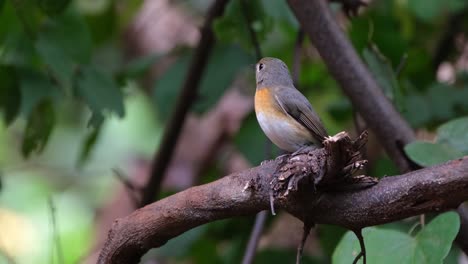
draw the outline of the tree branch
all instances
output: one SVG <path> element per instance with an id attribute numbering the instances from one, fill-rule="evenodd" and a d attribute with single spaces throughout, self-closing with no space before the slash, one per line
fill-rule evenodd
<path id="1" fill-rule="evenodd" d="M 308 35 L 321 55 L 335 79 L 339 82 L 343 90 L 351 100 L 354 106 L 359 112 L 369 126 L 375 133 L 391 158 L 402 172 L 417 168 L 406 157 L 402 149 L 404 145 L 414 140 L 414 133 L 407 122 L 403 119 L 383 93 L 372 75 L 359 58 L 354 49 L 332 16 L 326 2 L 322 0 L 288 0 L 289 4 L 299 21 L 302 27 Z M 462 224 L 457 241 L 468 255 L 467 242 L 460 242 L 462 237 L 468 237 L 468 216 L 458 209 Z"/>
<path id="2" fill-rule="evenodd" d="M 270 183 L 282 161 L 278 159 L 245 171 L 229 175 L 219 180 L 203 185 L 194 187 L 168 197 L 138 210 L 126 217 L 115 221 L 99 259 L 98 263 L 137 263 L 139 259 L 147 250 L 164 245 L 167 241 L 197 226 L 217 220 L 237 216 L 249 215 L 268 208 L 269 202 Z M 468 156 L 444 164 L 411 172 L 398 176 L 384 178 L 374 187 L 358 191 L 326 193 L 310 196 L 310 189 L 298 195 L 291 195 L 284 199 L 277 200 L 277 205 L 302 220 L 306 216 L 316 223 L 340 225 L 352 230 L 395 221 L 419 214 L 456 208 L 461 202 L 468 199 Z M 302 158 L 296 156 L 291 159 Z"/>
<path id="3" fill-rule="evenodd" d="M 199 84 L 213 46 L 215 41 L 213 32 L 211 26 L 215 18 L 222 15 L 228 0 L 216 0 L 209 10 L 204 24 L 201 30 L 201 39 L 195 51 L 186 77 L 183 86 L 181 93 L 176 103 L 176 107 L 164 132 L 161 144 L 154 161 L 150 178 L 143 191 L 141 206 L 143 206 L 152 202 L 159 190 L 165 172 L 173 154 L 185 118 L 197 95 Z"/>
<path id="4" fill-rule="evenodd" d="M 414 132 L 385 96 L 372 75 L 360 59 L 349 41 L 332 16 L 325 0 L 288 0 L 290 6 L 300 23 L 302 28 L 308 35 L 322 57 L 330 72 L 340 85 L 343 90 L 351 100 L 354 107 L 358 110 L 369 126 L 376 134 L 389 155 L 402 171 L 409 171 L 412 167 L 410 162 L 406 158 L 402 151 L 402 147 L 414 139 Z"/>

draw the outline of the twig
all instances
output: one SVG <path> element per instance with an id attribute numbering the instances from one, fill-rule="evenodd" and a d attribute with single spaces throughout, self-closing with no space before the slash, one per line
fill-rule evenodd
<path id="1" fill-rule="evenodd" d="M 154 159 L 150 174 L 150 178 L 143 190 L 142 199 L 140 205 L 143 206 L 153 202 L 160 189 L 161 184 L 167 168 L 173 154 L 183 124 L 187 113 L 195 100 L 198 92 L 199 84 L 213 47 L 215 40 L 212 28 L 212 23 L 214 19 L 222 15 L 228 0 L 216 0 L 210 8 L 207 14 L 205 22 L 201 30 L 201 36 L 200 41 L 195 51 L 186 77 L 180 94 L 176 103 L 175 111 L 172 114 L 169 122 L 164 132 L 160 147 Z"/>
<path id="2" fill-rule="evenodd" d="M 300 264 L 301 263 L 301 259 L 303 254 L 303 250 L 308 236 L 312 227 L 306 220 L 304 223 L 303 229 L 302 238 L 298 247 L 296 257 L 296 264 Z"/>
<path id="3" fill-rule="evenodd" d="M 293 60 L 292 71 L 292 75 L 293 83 L 294 83 L 296 87 L 298 87 L 299 81 L 301 63 L 302 51 L 302 46 L 304 39 L 304 35 L 305 37 L 304 31 L 300 28 L 297 34 L 297 36 L 294 51 Z"/>
<path id="4" fill-rule="evenodd" d="M 65 263 L 63 254 L 63 250 L 61 246 L 60 236 L 58 231 L 57 229 L 57 225 L 55 211 L 55 207 L 53 201 L 51 197 L 49 197 L 48 202 L 49 211 L 51 219 L 53 240 L 57 251 L 58 262 L 62 264 Z M 51 257 L 53 260 L 53 253 Z M 53 263 L 53 262 L 54 261 L 50 262 Z"/>
<path id="5" fill-rule="evenodd" d="M 279 161 L 274 160 L 251 169 L 226 176 L 216 181 L 199 186 L 193 187 L 163 199 L 115 221 L 104 247 L 100 254 L 98 264 L 111 263 L 137 263 L 142 255 L 149 249 L 163 245 L 170 239 L 197 226 L 217 220 L 254 213 L 268 208 L 271 176 L 275 174 Z M 276 200 L 278 206 L 300 219 L 304 217 L 304 212 L 314 223 L 338 225 L 353 230 L 369 226 L 387 223 L 428 212 L 439 212 L 456 207 L 468 198 L 468 157 L 397 176 L 383 178 L 379 183 L 371 188 L 358 191 L 346 192 L 324 193 L 318 197 L 311 196 L 309 189 L 299 194 L 308 196 L 303 199 L 298 195 L 292 195 L 285 199 Z M 295 159 L 299 159 L 303 156 L 296 156 Z"/>
<path id="6" fill-rule="evenodd" d="M 363 264 L 366 264 L 366 259 L 367 261 L 366 254 L 366 250 L 363 236 L 362 235 L 362 229 L 358 229 L 353 231 L 356 236 L 358 239 L 361 250 L 360 252 L 355 258 L 353 262 L 353 264 L 356 264 L 361 257 L 363 258 Z"/>
<path id="7" fill-rule="evenodd" d="M 132 202 L 136 209 L 140 203 L 140 200 L 138 196 L 138 193 L 142 193 L 141 192 L 140 188 L 138 188 L 125 176 L 123 172 L 118 169 L 113 169 L 114 174 L 117 179 L 123 184 L 127 192 L 129 197 L 132 201 Z"/>
<path id="8" fill-rule="evenodd" d="M 240 0 L 241 7 L 242 9 L 242 13 L 244 17 L 247 27 L 255 52 L 257 61 L 259 61 L 263 56 L 260 48 L 260 44 L 258 40 L 257 36 L 252 26 L 253 21 L 250 15 L 246 0 Z"/>
<path id="9" fill-rule="evenodd" d="M 408 53 L 404 53 L 400 60 L 400 61 L 396 69 L 395 70 L 395 76 L 397 76 L 398 77 L 401 73 L 405 66 L 407 65 Z"/>
<path id="10" fill-rule="evenodd" d="M 256 215 L 255 223 L 250 236 L 249 241 L 246 248 L 242 262 L 242 264 L 248 264 L 253 263 L 253 259 L 254 259 L 260 238 L 261 235 L 267 218 L 268 212 L 269 211 L 265 210 L 260 212 Z"/>
<path id="11" fill-rule="evenodd" d="M 466 16 L 468 10 L 468 6 L 458 12 L 450 16 L 444 31 L 440 39 L 437 44 L 432 61 L 433 69 L 435 73 L 438 69 L 441 63 L 449 57 L 450 53 L 453 49 L 456 36 L 461 31 L 463 24 L 464 19 Z"/>
<path id="12" fill-rule="evenodd" d="M 464 252 L 468 254 L 468 204 L 466 203 L 461 205 L 460 205 L 457 210 L 460 216 L 461 223 L 460 228 L 460 230 L 456 238 L 456 241 L 458 245 Z"/>

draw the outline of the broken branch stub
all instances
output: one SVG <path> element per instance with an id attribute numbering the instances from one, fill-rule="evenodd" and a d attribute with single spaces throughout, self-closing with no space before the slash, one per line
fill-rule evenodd
<path id="1" fill-rule="evenodd" d="M 310 201 L 310 195 L 317 195 L 324 191 L 358 189 L 366 188 L 376 184 L 377 180 L 374 178 L 362 175 L 358 176 L 352 176 L 355 172 L 363 168 L 367 162 L 366 160 L 361 160 L 361 149 L 366 144 L 368 134 L 365 130 L 357 139 L 352 140 L 346 132 L 341 132 L 332 137 L 328 137 L 324 142 L 324 148 L 319 149 L 307 148 L 292 154 L 279 157 L 280 161 L 270 183 L 274 200 L 282 200 L 289 201 L 288 195 L 302 196 Z"/>

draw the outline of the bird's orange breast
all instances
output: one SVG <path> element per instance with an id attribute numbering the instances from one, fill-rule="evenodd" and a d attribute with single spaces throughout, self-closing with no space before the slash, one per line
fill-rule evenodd
<path id="1" fill-rule="evenodd" d="M 269 88 L 256 89 L 255 100 L 255 110 L 258 121 L 262 129 L 270 140 L 282 149 L 292 152 L 311 142 L 311 135 L 308 130 L 283 111 L 279 105 L 277 105 L 275 97 Z"/>
<path id="2" fill-rule="evenodd" d="M 255 95 L 255 110 L 257 114 L 261 112 L 266 115 L 270 116 L 276 116 L 276 118 L 281 118 L 282 116 L 286 117 L 284 113 L 275 105 L 275 99 L 271 92 L 269 88 L 260 88 L 262 89 L 257 89 Z"/>

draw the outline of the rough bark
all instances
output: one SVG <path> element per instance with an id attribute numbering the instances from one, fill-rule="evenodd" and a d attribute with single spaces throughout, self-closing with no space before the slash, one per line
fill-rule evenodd
<path id="1" fill-rule="evenodd" d="M 278 158 L 251 169 L 230 175 L 211 183 L 191 188 L 139 209 L 127 217 L 116 220 L 111 230 L 107 241 L 100 255 L 99 263 L 137 263 L 142 255 L 149 249 L 163 245 L 171 238 L 202 224 L 225 218 L 252 214 L 268 208 L 271 200 L 272 190 L 276 208 L 285 210 L 303 221 L 338 225 L 354 230 L 364 227 L 386 223 L 423 213 L 453 209 L 468 198 L 468 157 L 436 166 L 415 171 L 398 176 L 384 178 L 375 186 L 365 189 L 359 187 L 371 185 L 370 178 L 350 177 L 350 173 L 363 162 L 355 158 L 356 150 L 362 147 L 363 140 L 352 142 L 346 141 L 346 135 L 338 134 L 337 140 L 331 140 L 324 148 Z M 348 189 L 353 189 L 357 185 L 360 190 L 342 191 Z"/>

